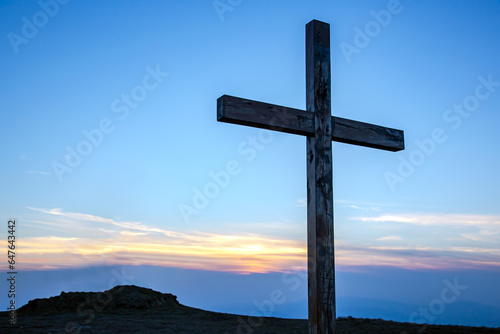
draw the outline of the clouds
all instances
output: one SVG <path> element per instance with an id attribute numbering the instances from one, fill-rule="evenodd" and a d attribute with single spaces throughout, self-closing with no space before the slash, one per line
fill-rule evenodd
<path id="1" fill-rule="evenodd" d="M 495 248 L 453 247 L 441 246 L 443 247 L 429 247 L 409 245 L 410 246 L 371 246 L 367 245 L 363 246 L 355 245 L 347 243 L 337 243 L 336 254 L 337 263 L 343 268 L 351 266 L 389 266 L 408 269 L 457 269 L 486 268 L 491 266 L 500 267 L 500 250 Z"/>
<path id="2" fill-rule="evenodd" d="M 438 231 L 443 240 L 450 241 L 470 241 L 489 244 L 488 247 L 500 248 L 500 216 L 490 215 L 442 214 L 409 214 L 387 215 L 388 214 L 369 217 L 368 216 L 353 218 L 352 219 L 370 223 L 385 224 L 404 224 L 424 228 L 431 233 Z"/>
<path id="3" fill-rule="evenodd" d="M 442 226 L 446 225 L 451 226 L 490 226 L 500 228 L 500 216 L 488 215 L 477 215 L 455 214 L 400 214 L 398 215 L 381 215 L 373 217 L 361 217 L 355 218 L 363 221 L 374 222 L 391 222 L 404 223 L 425 226 Z"/>
<path id="4" fill-rule="evenodd" d="M 284 271 L 293 267 L 301 266 L 307 257 L 304 242 L 293 240 L 287 240 L 256 234 L 222 234 L 189 231 L 182 233 L 152 226 L 142 222 L 125 222 L 83 213 L 67 212 L 59 208 L 50 209 L 29 208 L 42 215 L 43 219 L 30 221 L 29 224 L 42 228 L 54 226 L 43 222 L 54 219 L 60 227 L 64 227 L 64 235 L 57 236 L 51 235 L 40 237 L 24 237 L 21 251 L 24 256 L 24 269 L 72 267 L 107 264 L 142 264 L 198 269 L 228 271 L 244 273 L 255 272 Z M 54 232 L 48 228 L 45 232 Z"/>
<path id="5" fill-rule="evenodd" d="M 22 238 L 23 265 L 25 269 L 82 267 L 90 265 L 117 264 L 149 265 L 245 273 L 258 272 L 284 272 L 305 267 L 307 256 L 307 245 L 304 239 L 296 240 L 261 234 L 240 232 L 220 233 L 189 231 L 180 232 L 158 227 L 144 222 L 123 221 L 82 213 L 69 212 L 59 208 L 48 209 L 40 208 L 29 208 L 38 218 L 26 222 L 38 231 Z M 422 268 L 464 268 L 500 266 L 500 249 L 495 241 L 498 236 L 498 216 L 484 216 L 379 214 L 375 216 L 352 218 L 354 237 L 340 233 L 336 237 L 336 263 L 338 267 L 363 266 L 388 266 L 411 269 Z M 365 239 L 355 238 L 364 232 L 369 236 Z M 447 233 L 435 233 L 444 226 Z M 419 232 L 413 233 L 411 228 L 416 228 Z"/>
<path id="6" fill-rule="evenodd" d="M 387 236 L 385 237 L 381 237 L 376 239 L 376 240 L 381 241 L 403 241 L 404 239 L 400 237 L 396 236 Z"/>
<path id="7" fill-rule="evenodd" d="M 343 240 L 344 244 L 338 247 L 337 255 L 340 262 L 363 265 L 372 262 L 378 265 L 386 265 L 407 268 L 466 268 L 494 266 L 500 267 L 500 216 L 490 215 L 444 214 L 393 213 L 387 212 L 349 218 L 350 223 L 363 228 L 358 234 L 364 233 L 364 238 L 359 238 L 357 243 L 345 242 L 346 239 L 355 240 L 356 236 L 349 235 Z"/>

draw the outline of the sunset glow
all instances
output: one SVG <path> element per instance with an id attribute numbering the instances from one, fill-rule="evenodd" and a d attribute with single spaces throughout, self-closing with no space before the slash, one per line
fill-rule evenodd
<path id="1" fill-rule="evenodd" d="M 391 0 L 331 1 L 317 0 L 259 1 L 104 1 L 21 0 L 0 2 L 0 71 L 4 80 L 0 94 L 0 186 L 0 235 L 4 241 L 0 253 L 7 253 L 10 220 L 16 220 L 15 261 L 4 256 L 2 271 L 19 270 L 19 302 L 57 295 L 64 291 L 103 291 L 116 284 L 132 284 L 173 293 L 199 307 L 231 313 L 252 314 L 268 304 L 275 291 L 281 291 L 286 300 L 268 316 L 307 318 L 308 287 L 308 245 L 308 210 L 324 201 L 313 201 L 309 158 L 306 142 L 316 118 L 301 114 L 288 130 L 289 115 L 281 106 L 310 112 L 312 93 L 307 88 L 306 25 L 313 20 L 328 23 L 329 39 L 330 73 L 316 71 L 331 81 L 331 116 L 360 122 L 352 127 L 334 120 L 329 130 L 340 135 L 332 140 L 334 261 L 336 293 L 340 315 L 394 319 L 409 322 L 413 313 L 439 305 L 441 291 L 455 279 L 470 287 L 433 317 L 434 322 L 500 326 L 500 176 L 500 130 L 500 0 L 471 1 Z M 220 97 L 226 95 L 270 104 L 249 118 L 265 119 L 270 129 L 247 126 L 256 122 L 222 116 Z M 384 151 L 385 142 L 361 147 L 383 133 L 368 123 L 404 131 L 404 150 Z M 0 308 L 10 305 L 5 285 L 10 284 L 6 278 L 0 280 Z M 391 131 L 386 140 L 395 141 Z"/>
<path id="2" fill-rule="evenodd" d="M 273 238 L 265 235 L 251 234 L 230 235 L 196 232 L 176 232 L 163 229 L 140 222 L 122 222 L 107 218 L 84 214 L 67 212 L 61 209 L 51 209 L 29 208 L 35 212 L 41 213 L 40 219 L 50 220 L 52 216 L 63 218 L 56 223 L 65 226 L 65 236 L 25 237 L 22 243 L 24 269 L 77 267 L 108 264 L 123 264 L 130 263 L 182 268 L 247 273 L 285 272 L 305 267 L 307 260 L 307 249 L 305 241 Z M 403 216 L 381 216 L 357 218 L 363 224 L 390 222 L 395 222 L 414 225 L 439 228 L 450 225 L 472 226 L 477 232 L 464 233 L 458 232 L 458 239 L 482 242 L 473 247 L 440 247 L 419 245 L 415 242 L 411 243 L 398 236 L 390 236 L 373 239 L 371 244 L 358 244 L 342 239 L 336 241 L 336 265 L 340 267 L 359 266 L 390 266 L 410 269 L 427 268 L 469 268 L 491 266 L 500 266 L 500 250 L 486 246 L 497 242 L 500 237 L 499 217 L 491 216 L 431 216 L 405 215 Z M 399 246 L 377 245 L 377 242 L 395 243 Z M 44 228 L 45 225 L 32 221 L 30 225 Z M 449 234 L 445 236 L 448 240 L 453 235 Z M 76 235 L 90 235 L 85 238 Z"/>

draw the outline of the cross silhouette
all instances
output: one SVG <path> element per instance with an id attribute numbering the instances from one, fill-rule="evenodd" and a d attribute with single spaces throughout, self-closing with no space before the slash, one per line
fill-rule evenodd
<path id="1" fill-rule="evenodd" d="M 336 315 L 335 306 L 334 237 L 333 221 L 332 140 L 345 143 L 391 151 L 399 151 L 404 149 L 404 135 L 403 131 L 331 116 L 331 76 L 330 53 L 330 35 L 329 24 L 315 20 L 306 25 L 306 111 L 224 95 L 217 100 L 217 121 L 248 126 L 307 136 L 307 192 L 308 300 L 309 334 L 335 334 Z"/>

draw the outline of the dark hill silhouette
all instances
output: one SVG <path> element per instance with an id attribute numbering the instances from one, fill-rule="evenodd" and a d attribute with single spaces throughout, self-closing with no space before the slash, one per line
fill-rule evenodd
<path id="1" fill-rule="evenodd" d="M 103 292 L 63 292 L 58 296 L 49 298 L 32 300 L 17 311 L 17 324 L 13 326 L 8 324 L 9 312 L 0 312 L 0 333 L 177 333 L 192 334 L 196 333 L 231 334 L 279 334 L 307 334 L 307 320 L 285 319 L 266 317 L 251 317 L 211 312 L 185 306 L 179 303 L 176 296 L 146 288 L 130 285 L 128 286 L 118 286 Z M 377 319 L 358 319 L 349 317 L 338 319 L 338 333 L 356 334 L 361 333 L 392 333 L 396 334 L 419 333 L 431 334 L 440 333 L 475 334 L 500 333 L 500 329 L 456 326 L 443 326 L 402 323 Z"/>
<path id="2" fill-rule="evenodd" d="M 79 307 L 82 312 L 86 305 L 88 309 L 93 309 L 98 312 L 108 312 L 128 310 L 162 310 L 168 312 L 175 312 L 180 306 L 176 296 L 170 294 L 158 292 L 151 289 L 131 285 L 127 286 L 117 286 L 104 292 L 75 292 L 67 293 L 63 292 L 58 296 L 42 299 L 36 299 L 30 301 L 19 309 L 19 314 L 32 315 L 48 315 L 70 313 L 75 312 Z"/>

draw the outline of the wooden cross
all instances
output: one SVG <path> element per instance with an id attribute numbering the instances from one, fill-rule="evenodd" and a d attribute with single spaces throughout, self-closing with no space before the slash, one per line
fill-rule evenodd
<path id="1" fill-rule="evenodd" d="M 355 121 L 331 116 L 331 80 L 329 24 L 314 20 L 306 24 L 306 89 L 307 111 L 290 108 L 224 95 L 217 100 L 217 121 L 237 124 L 307 136 L 307 190 L 308 300 L 309 334 L 335 334 L 336 315 L 335 306 L 333 203 L 332 164 L 332 140 L 345 143 L 391 151 L 399 151 L 404 149 L 404 135 L 403 131 Z"/>

